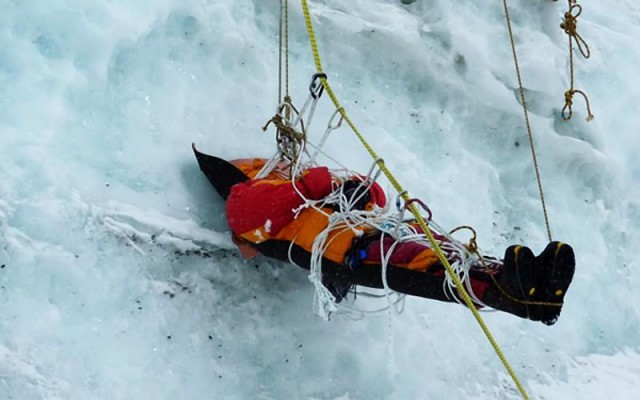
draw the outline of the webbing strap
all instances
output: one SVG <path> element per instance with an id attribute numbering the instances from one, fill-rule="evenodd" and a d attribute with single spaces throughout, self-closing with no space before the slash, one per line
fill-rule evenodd
<path id="1" fill-rule="evenodd" d="M 451 266 L 420 213 L 415 203 L 411 203 L 408 207 L 427 237 L 441 262 L 444 266 L 449 276 L 454 282 L 458 292 L 472 313 L 524 399 L 528 399 L 527 393 L 503 353 L 480 314 L 474 305 L 462 282 Z M 377 161 L 377 165 L 406 203 L 410 202 L 410 197 L 384 163 L 357 128 L 347 114 L 346 110 L 342 107 L 334 91 L 324 75 L 321 79 L 327 93 L 345 121 L 351 128 L 373 159 Z M 324 73 L 321 62 L 316 38 L 307 0 L 301 0 L 302 9 L 312 52 L 316 68 L 318 74 Z"/>

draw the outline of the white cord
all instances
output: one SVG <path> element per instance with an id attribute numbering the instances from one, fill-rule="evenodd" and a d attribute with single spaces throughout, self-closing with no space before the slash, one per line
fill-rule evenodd
<path id="1" fill-rule="evenodd" d="M 292 166 L 289 178 L 295 191 L 305 202 L 294 211 L 296 218 L 302 210 L 310 207 L 328 217 L 328 225 L 315 239 L 312 245 L 309 278 L 315 289 L 314 304 L 315 312 L 327 320 L 331 313 L 342 312 L 361 318 L 364 314 L 383 311 L 401 305 L 395 310 L 401 313 L 405 296 L 394 291 L 388 286 L 387 273 L 389 261 L 397 245 L 403 242 L 413 241 L 431 249 L 431 244 L 424 233 L 419 233 L 415 227 L 403 221 L 404 205 L 398 205 L 396 214 L 390 210 L 389 204 L 383 208 L 375 206 L 369 211 L 353 210 L 353 206 L 359 202 L 368 192 L 381 174 L 380 168 L 373 174 L 380 160 L 374 161 L 366 177 L 362 177 L 327 154 L 322 149 L 330 133 L 341 126 L 343 119 L 338 108 L 330 119 L 324 134 L 317 146 L 308 141 L 308 131 L 314 115 L 318 99 L 310 95 L 299 112 L 286 102 L 279 104 L 277 112 L 285 124 L 301 131 L 306 129 L 305 138 L 295 160 L 291 160 Z M 332 242 L 326 243 L 330 234 L 335 231 L 334 239 L 343 231 L 351 229 L 356 235 L 361 235 L 365 228 L 381 231 L 380 245 L 381 267 L 381 277 L 387 306 L 376 310 L 365 310 L 336 303 L 335 297 L 322 282 L 322 260 L 325 252 Z M 473 291 L 469 274 L 471 267 L 481 263 L 479 257 L 467 249 L 464 244 L 455 239 L 433 221 L 429 221 L 429 229 L 440 237 L 446 238 L 439 243 L 454 272 L 462 281 L 474 302 L 483 305 Z M 316 158 L 321 154 L 343 168 L 330 170 L 334 182 L 339 183 L 329 195 L 321 200 L 310 200 L 303 195 L 295 184 L 302 171 L 317 165 Z M 283 151 L 279 146 L 277 153 L 265 164 L 255 179 L 267 177 L 277 167 L 283 156 Z M 456 296 L 457 289 L 449 274 L 445 274 L 443 290 L 447 297 L 461 303 L 460 299 Z M 345 196 L 342 183 L 350 179 L 360 179 L 360 185 L 350 199 Z M 387 234 L 395 241 L 385 253 L 384 249 L 384 238 Z M 329 204 L 337 205 L 338 210 L 332 213 L 325 212 L 322 208 Z M 491 268 L 499 266 L 501 261 L 491 260 Z M 306 145 L 314 148 L 313 154 L 309 155 Z M 289 260 L 295 264 L 291 258 L 293 242 L 289 250 Z M 293 120 L 287 119 L 287 114 L 296 115 Z M 341 118 L 334 125 L 334 120 L 339 114 Z M 308 156 L 308 162 L 303 162 L 304 154 Z M 306 128 L 304 121 L 308 109 Z M 394 300 L 390 299 L 393 294 L 398 297 Z M 288 108 L 290 113 L 284 112 Z"/>

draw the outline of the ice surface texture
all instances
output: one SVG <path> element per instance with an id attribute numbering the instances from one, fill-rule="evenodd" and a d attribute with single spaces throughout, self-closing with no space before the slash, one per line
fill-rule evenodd
<path id="1" fill-rule="evenodd" d="M 312 288 L 302 270 L 263 259 L 243 262 L 229 239 L 222 204 L 200 172 L 190 150 L 193 141 L 204 151 L 225 157 L 270 156 L 274 150 L 273 137 L 259 129 L 274 112 L 277 93 L 277 1 L 255 0 L 93 0 L 4 0 L 0 17 L 0 380 L 0 399 L 466 399 L 518 398 L 491 348 L 464 307 L 410 298 L 402 315 L 380 314 L 358 321 L 337 317 L 327 324 L 311 314 Z M 559 323 L 551 328 L 498 313 L 486 314 L 487 322 L 534 399 L 635 398 L 637 393 L 640 322 L 639 223 L 640 75 L 640 9 L 634 0 L 611 2 L 587 2 L 578 26 L 594 53 L 590 61 L 577 60 L 576 85 L 589 93 L 597 119 L 588 124 L 578 98 L 572 122 L 561 122 L 562 93 L 568 88 L 567 39 L 558 27 L 565 4 L 548 1 L 511 2 L 514 26 L 555 239 L 572 243 L 579 265 Z M 497 253 L 516 241 L 542 251 L 546 237 L 516 84 L 501 2 L 422 0 L 318 0 L 311 3 L 327 74 L 350 114 L 405 187 L 429 204 L 438 222 L 446 228 L 468 223 L 478 229 L 482 249 Z M 313 67 L 298 2 L 291 1 L 291 95 L 302 102 Z M 326 145 L 332 156 L 366 172 L 371 160 L 347 129 L 336 132 Z M 317 113 L 311 135 L 320 135 L 333 110 L 325 100 Z"/>

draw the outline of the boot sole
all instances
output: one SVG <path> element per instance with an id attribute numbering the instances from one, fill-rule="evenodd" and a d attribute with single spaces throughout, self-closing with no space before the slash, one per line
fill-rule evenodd
<path id="1" fill-rule="evenodd" d="M 547 279 L 545 283 L 544 291 L 544 295 L 541 301 L 556 303 L 562 303 L 573 277 L 575 270 L 575 256 L 572 248 L 568 245 L 561 242 L 551 242 L 540 256 L 542 256 L 550 251 L 553 251 L 553 257 L 551 262 L 542 266 L 546 271 L 545 275 Z M 544 306 L 542 309 L 542 322 L 547 325 L 553 325 L 558 319 L 563 306 Z"/>

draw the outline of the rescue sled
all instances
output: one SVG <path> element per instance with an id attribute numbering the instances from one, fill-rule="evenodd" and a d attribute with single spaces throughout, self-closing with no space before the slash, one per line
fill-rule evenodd
<path id="1" fill-rule="evenodd" d="M 388 265 L 386 278 L 388 287 L 394 291 L 410 295 L 450 302 L 458 301 L 453 297 L 448 297 L 443 289 L 445 277 L 443 268 L 437 274 L 420 272 Z M 353 269 L 325 258 L 322 262 L 323 282 L 338 300 L 347 295 L 345 291 L 339 289 L 357 285 L 379 289 L 384 288 L 381 271 L 381 265 L 375 266 L 368 265 Z M 213 156 L 202 153 L 193 145 L 193 150 L 200 168 L 214 188 L 226 201 L 233 185 L 246 181 L 252 178 L 244 173 L 237 165 L 247 165 L 250 159 L 229 161 Z M 311 260 L 311 254 L 300 247 L 288 241 L 274 240 L 268 240 L 259 244 L 247 243 L 261 254 L 270 258 L 293 263 L 309 271 Z M 251 159 L 251 161 L 258 163 L 264 163 L 265 159 Z"/>

